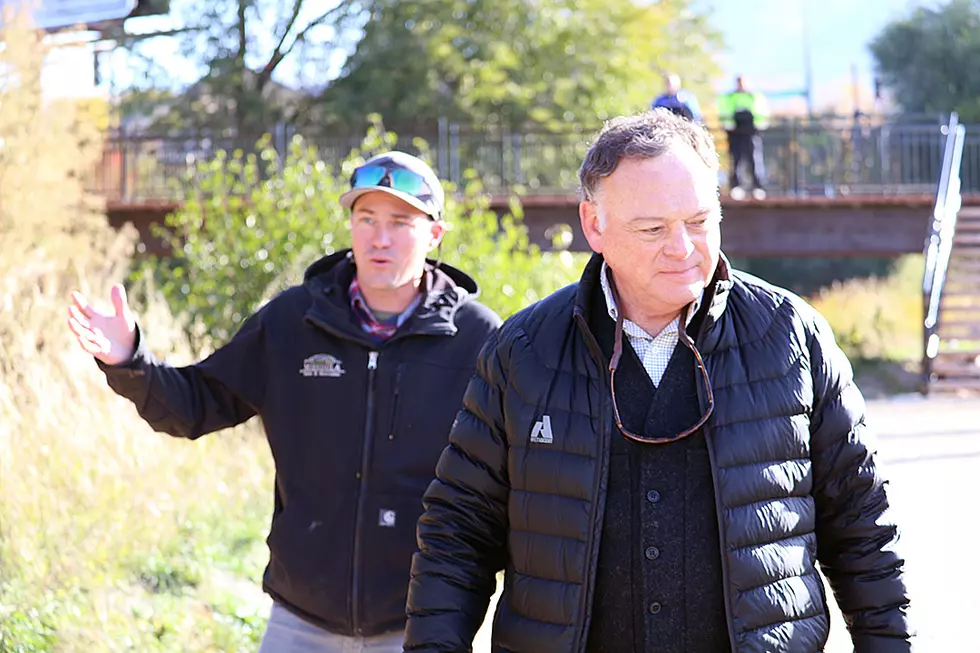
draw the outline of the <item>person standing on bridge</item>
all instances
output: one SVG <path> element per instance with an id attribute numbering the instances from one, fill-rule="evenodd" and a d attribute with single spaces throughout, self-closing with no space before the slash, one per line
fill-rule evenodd
<path id="1" fill-rule="evenodd" d="M 201 362 L 185 367 L 170 367 L 150 354 L 120 286 L 112 288 L 113 313 L 101 313 L 75 292 L 68 322 L 82 347 L 96 358 L 112 389 L 135 403 L 140 415 L 156 430 L 191 439 L 261 417 L 276 465 L 275 499 L 263 587 L 275 600 L 260 653 L 371 651 L 386 653 L 402 650 L 406 592 L 422 493 L 432 477 L 481 345 L 501 320 L 476 300 L 478 285 L 462 271 L 425 259 L 442 241 L 444 193 L 437 176 L 423 161 L 399 151 L 373 157 L 353 172 L 350 189 L 339 201 L 350 210 L 352 249 L 321 258 L 307 270 L 303 284 L 284 291 L 248 319 L 231 341 Z"/>
<path id="2" fill-rule="evenodd" d="M 682 88 L 680 78 L 677 74 L 671 73 L 664 76 L 665 92 L 652 101 L 651 108 L 664 108 L 689 120 L 701 122 L 702 116 L 699 104 L 694 94 Z"/>
<path id="3" fill-rule="evenodd" d="M 493 623 L 491 648 L 516 653 L 751 653 L 816 653 L 823 650 L 831 623 L 817 562 L 834 590 L 857 653 L 894 653 L 912 650 L 903 559 L 861 393 L 826 321 L 799 297 L 732 268 L 721 252 L 718 155 L 704 128 L 662 109 L 608 122 L 589 149 L 580 170 L 580 223 L 594 253 L 580 280 L 509 318 L 485 347 L 426 497 L 408 597 L 405 651 L 467 651 L 482 621 L 500 568 L 506 572 Z"/>
<path id="4" fill-rule="evenodd" d="M 763 94 L 747 91 L 743 76 L 737 76 L 735 90 L 719 97 L 718 112 L 722 127 L 726 131 L 730 159 L 729 182 L 729 193 L 733 199 L 741 200 L 747 196 L 739 174 L 740 168 L 744 165 L 747 170 L 752 196 L 757 199 L 764 199 L 766 195 L 761 179 L 764 168 L 762 143 L 760 132 L 768 127 L 769 117 L 768 102 Z"/>

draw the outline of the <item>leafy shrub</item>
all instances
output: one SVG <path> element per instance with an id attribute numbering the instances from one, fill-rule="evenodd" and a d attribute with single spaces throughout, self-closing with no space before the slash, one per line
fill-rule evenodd
<path id="1" fill-rule="evenodd" d="M 842 349 L 853 359 L 878 359 L 900 361 L 916 358 L 922 354 L 923 313 L 921 289 L 923 269 L 923 260 L 921 255 L 909 255 L 899 260 L 890 276 L 855 279 L 836 283 L 819 291 L 811 297 L 811 303 L 828 320 Z"/>

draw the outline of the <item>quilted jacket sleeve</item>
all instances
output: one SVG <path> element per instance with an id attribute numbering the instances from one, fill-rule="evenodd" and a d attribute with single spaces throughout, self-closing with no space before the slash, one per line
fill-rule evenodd
<path id="1" fill-rule="evenodd" d="M 811 449 L 817 517 L 818 558 L 832 588 L 849 629 L 856 653 L 894 653 L 912 651 L 912 634 L 908 620 L 909 599 L 904 580 L 904 559 L 899 550 L 899 529 L 893 520 L 886 491 L 886 482 L 876 462 L 876 439 L 873 432 L 865 423 L 865 402 L 853 379 L 850 364 L 836 344 L 829 326 L 822 317 L 814 313 L 808 336 L 814 386 L 814 405 L 811 423 Z"/>
<path id="2" fill-rule="evenodd" d="M 499 331 L 490 337 L 478 359 L 477 370 L 464 395 L 464 404 L 451 431 L 449 445 L 442 454 L 436 469 L 436 477 L 424 495 L 424 512 L 418 523 L 419 552 L 413 558 L 407 604 L 406 651 L 468 652 L 487 611 L 490 598 L 495 588 L 495 573 L 503 568 L 506 553 L 507 507 L 509 488 L 503 402 L 506 383 L 506 346 L 499 342 Z"/>

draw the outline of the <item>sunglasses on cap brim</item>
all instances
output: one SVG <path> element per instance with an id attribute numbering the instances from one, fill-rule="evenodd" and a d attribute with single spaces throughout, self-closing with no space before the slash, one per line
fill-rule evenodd
<path id="1" fill-rule="evenodd" d="M 351 179 L 351 189 L 370 187 L 387 187 L 421 198 L 432 195 L 432 189 L 430 189 L 423 176 L 410 170 L 376 165 L 367 165 L 355 169 Z"/>

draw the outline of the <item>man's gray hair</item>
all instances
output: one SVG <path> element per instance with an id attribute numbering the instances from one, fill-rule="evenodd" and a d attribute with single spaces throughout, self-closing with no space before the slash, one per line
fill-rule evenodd
<path id="1" fill-rule="evenodd" d="M 719 158 L 712 138 L 705 128 L 665 109 L 657 108 L 634 116 L 614 118 L 606 123 L 589 149 L 579 171 L 580 193 L 583 200 L 591 201 L 595 199 L 601 179 L 612 174 L 622 159 L 635 158 L 639 159 L 659 157 L 667 151 L 672 144 L 679 142 L 690 146 L 714 173 L 719 170 Z"/>

